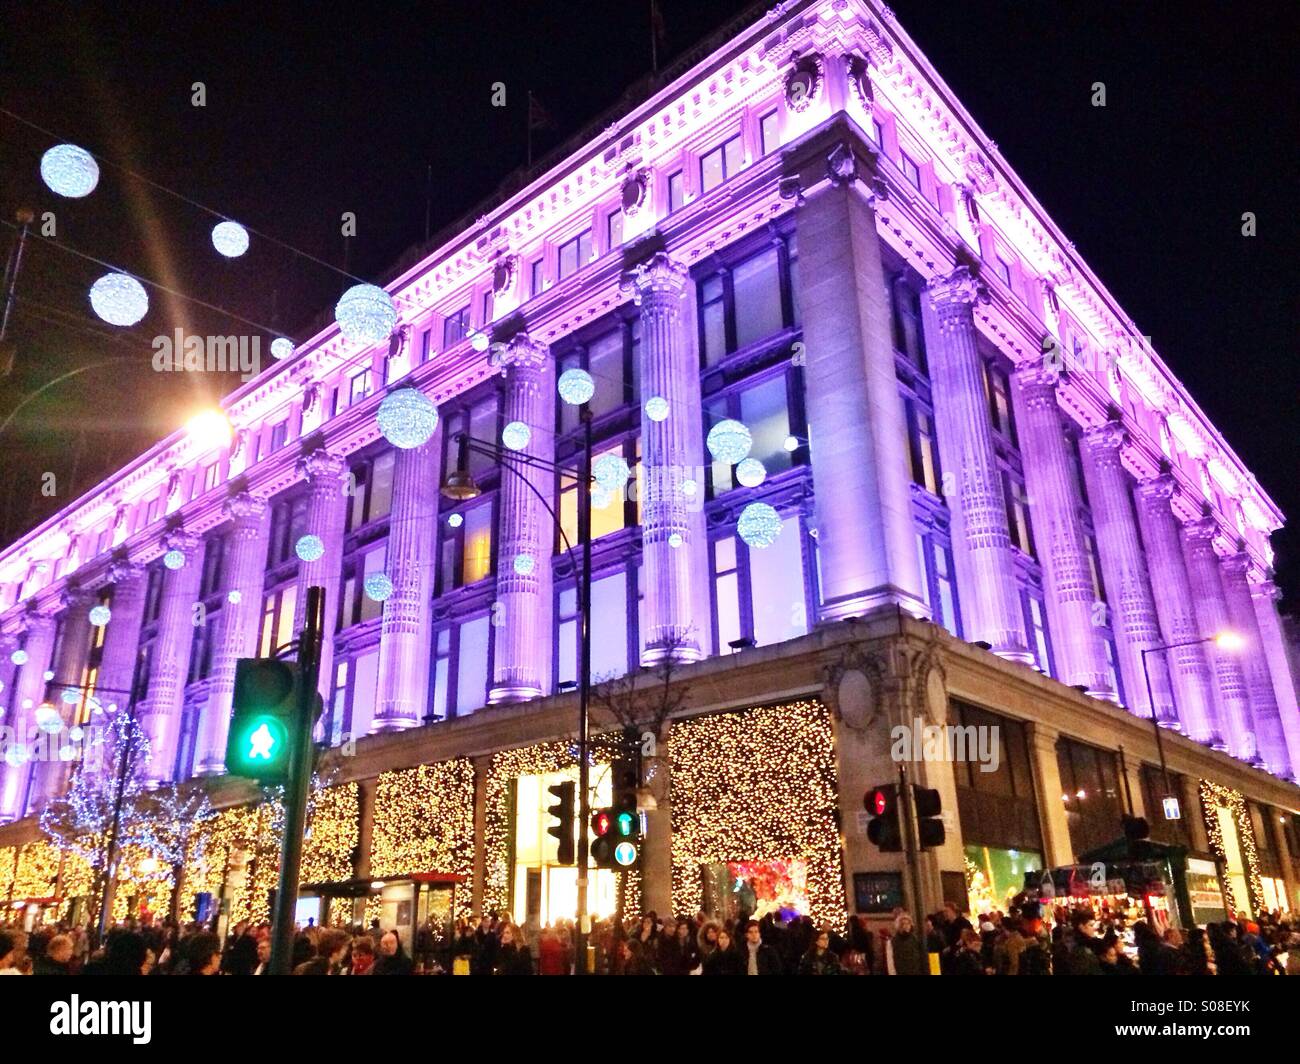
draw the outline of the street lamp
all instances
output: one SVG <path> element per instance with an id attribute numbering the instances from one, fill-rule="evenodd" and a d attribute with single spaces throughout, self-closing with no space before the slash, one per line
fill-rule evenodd
<path id="1" fill-rule="evenodd" d="M 588 761 L 591 645 L 591 543 L 590 500 L 592 456 L 592 414 L 586 401 L 591 395 L 569 390 L 562 380 L 559 394 L 565 402 L 579 408 L 579 419 L 583 429 L 582 446 L 576 473 L 579 545 L 581 549 L 581 561 L 578 567 L 580 644 L 578 742 L 579 779 L 578 784 L 577 896 L 576 973 L 586 974 L 586 944 L 589 930 L 587 905 L 590 813 Z M 440 493 L 453 500 L 463 501 L 477 497 L 481 492 L 467 466 L 470 452 L 496 459 L 504 469 L 519 477 L 542 504 L 554 522 L 572 561 L 573 548 L 552 505 L 513 463 L 574 476 L 574 471 L 554 462 L 472 437 L 463 431 L 455 436 L 457 447 L 457 467 L 444 480 Z"/>
<path id="2" fill-rule="evenodd" d="M 1149 707 L 1151 711 L 1164 788 L 1164 798 L 1173 797 L 1170 786 L 1160 724 L 1153 695 L 1147 656 L 1150 653 L 1162 652 L 1183 647 L 1213 643 L 1220 649 L 1229 652 L 1238 652 L 1245 647 L 1245 639 L 1237 632 L 1230 630 L 1223 630 L 1213 636 L 1144 648 L 1140 652 Z"/>

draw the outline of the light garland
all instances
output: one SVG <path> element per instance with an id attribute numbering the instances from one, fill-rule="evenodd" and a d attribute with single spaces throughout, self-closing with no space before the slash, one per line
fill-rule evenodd
<path id="1" fill-rule="evenodd" d="M 839 929 L 846 921 L 842 856 L 836 817 L 838 807 L 834 739 L 828 708 L 813 700 L 704 716 L 672 723 L 668 741 L 671 775 L 673 886 L 674 909 L 683 913 L 698 911 L 703 902 L 700 865 L 726 862 L 801 859 L 807 861 L 810 915 L 817 923 Z"/>
<path id="2" fill-rule="evenodd" d="M 1198 789 L 1209 843 L 1212 853 L 1226 861 L 1227 856 L 1217 811 L 1220 806 L 1229 808 L 1237 828 L 1241 851 L 1245 859 L 1247 887 L 1251 906 L 1257 913 L 1264 905 L 1263 888 L 1253 827 L 1245 797 L 1241 792 L 1201 778 Z M 1227 902 L 1235 913 L 1237 906 L 1229 876 L 1221 879 Z"/>
<path id="3" fill-rule="evenodd" d="M 41 840 L 23 845 L 19 851 L 12 884 L 12 899 L 17 900 L 33 898 L 50 898 L 55 896 L 60 864 L 59 848 L 48 840 Z"/>

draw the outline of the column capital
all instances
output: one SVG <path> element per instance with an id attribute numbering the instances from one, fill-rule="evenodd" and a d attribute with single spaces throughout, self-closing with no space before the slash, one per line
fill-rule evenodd
<path id="1" fill-rule="evenodd" d="M 1183 527 L 1184 533 L 1189 542 L 1206 544 L 1211 546 L 1218 530 L 1218 525 L 1213 517 L 1203 517 L 1187 521 Z"/>
<path id="2" fill-rule="evenodd" d="M 926 287 L 931 306 L 938 312 L 955 308 L 968 308 L 977 301 L 986 297 L 986 291 L 966 265 L 959 265 L 949 273 L 938 275 L 928 281 Z"/>
<path id="3" fill-rule="evenodd" d="M 319 448 L 302 456 L 298 463 L 299 470 L 309 482 L 315 483 L 341 479 L 345 471 L 346 464 L 342 458 L 332 454 L 323 448 Z"/>
<path id="4" fill-rule="evenodd" d="M 147 570 L 145 566 L 137 562 L 132 562 L 126 559 L 119 559 L 110 563 L 107 572 L 108 582 L 114 585 L 122 585 L 132 583 L 141 579 L 146 575 Z"/>
<path id="5" fill-rule="evenodd" d="M 1136 492 L 1142 500 L 1150 505 L 1160 502 L 1167 502 L 1172 499 L 1176 486 L 1172 476 L 1166 474 L 1155 477 L 1141 480 L 1136 485 Z"/>
<path id="6" fill-rule="evenodd" d="M 1279 602 L 1283 595 L 1272 578 L 1267 578 L 1251 584 L 1251 593 L 1255 597 Z"/>
<path id="7" fill-rule="evenodd" d="M 1244 579 L 1248 574 L 1252 565 L 1252 560 L 1245 551 L 1221 556 L 1220 563 L 1225 572 L 1235 576 L 1240 576 Z"/>
<path id="8" fill-rule="evenodd" d="M 189 562 L 202 543 L 202 537 L 178 528 L 165 534 L 162 541 L 165 551 L 180 551 L 184 556 L 187 563 Z"/>
<path id="9" fill-rule="evenodd" d="M 549 354 L 549 347 L 544 343 L 534 339 L 526 332 L 516 333 L 506 345 L 500 360 L 502 367 L 516 367 L 522 369 L 539 369 L 545 364 Z"/>
<path id="10" fill-rule="evenodd" d="M 61 593 L 59 597 L 59 604 L 65 610 L 88 609 L 95 597 L 91 590 L 80 586 L 68 586 Z"/>
<path id="11" fill-rule="evenodd" d="M 644 262 L 638 264 L 624 273 L 621 284 L 624 292 L 630 294 L 638 307 L 647 296 L 677 299 L 684 290 L 688 275 L 686 267 L 669 256 L 666 252 L 660 251 Z"/>
<path id="12" fill-rule="evenodd" d="M 1059 367 L 1048 364 L 1046 360 L 1040 357 L 1017 367 L 1014 374 L 1018 386 L 1031 408 L 1050 405 L 1056 407 L 1056 391 L 1062 380 L 1062 374 Z"/>
<path id="13" fill-rule="evenodd" d="M 223 504 L 223 513 L 227 519 L 234 521 L 237 526 L 255 526 L 262 518 L 268 505 L 266 500 L 247 492 L 242 492 L 229 497 Z"/>
<path id="14" fill-rule="evenodd" d="M 1128 438 L 1128 432 L 1120 420 L 1112 420 L 1103 424 L 1085 429 L 1082 435 L 1088 447 L 1096 452 L 1117 451 L 1121 448 Z"/>
<path id="15" fill-rule="evenodd" d="M 19 634 L 25 637 L 52 631 L 56 623 L 55 614 L 48 605 L 38 605 L 34 604 L 24 613 L 19 625 Z"/>

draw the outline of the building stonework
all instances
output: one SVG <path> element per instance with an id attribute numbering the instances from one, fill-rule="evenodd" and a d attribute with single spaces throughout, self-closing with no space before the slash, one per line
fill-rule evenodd
<path id="1" fill-rule="evenodd" d="M 399 312 L 396 339 L 364 346 L 328 326 L 223 400 L 233 443 L 207 452 L 182 433 L 166 439 L 0 553 L 0 708 L 8 746 L 0 774 L 0 882 L 14 899 L 82 880 L 36 852 L 35 815 L 69 778 L 27 754 L 49 703 L 75 728 L 133 711 L 154 745 L 145 783 L 160 788 L 201 777 L 220 806 L 240 810 L 253 796 L 221 771 L 235 660 L 288 645 L 301 625 L 308 586 L 326 587 L 325 713 L 317 735 L 356 800 L 354 848 L 319 865 L 338 878 L 437 873 L 457 882 L 457 912 L 505 906 L 522 919 L 562 915 L 571 887 L 540 829 L 546 785 L 571 770 L 579 647 L 576 472 L 584 426 L 555 383 L 576 369 L 591 377 L 593 681 L 673 672 L 682 697 L 664 734 L 646 864 L 620 895 L 623 908 L 704 905 L 727 869 L 779 881 L 828 921 L 856 910 L 865 875 L 901 872 L 901 861 L 868 845 L 859 816 L 865 788 L 895 779 L 890 728 L 995 721 L 1010 763 L 1007 795 L 992 799 L 972 765 L 918 761 L 914 778 L 939 790 L 950 817 L 946 844 L 921 856 L 920 889 L 933 907 L 968 876 L 974 848 L 1069 864 L 1118 813 L 1144 810 L 1143 789 L 1108 784 L 1158 766 L 1153 717 L 1182 792 L 1190 849 L 1208 855 L 1221 825 L 1201 822 L 1201 793 L 1283 824 L 1300 814 L 1300 712 L 1270 567 L 1282 514 L 886 9 L 870 0 L 789 0 L 665 76 L 655 93 L 384 283 Z M 785 801 L 762 772 L 701 774 L 698 743 L 743 759 L 748 736 L 778 764 L 781 712 L 818 754 Z M 377 426 L 377 405 L 396 388 L 418 388 L 440 411 L 436 433 L 417 449 L 394 448 Z M 269 873 L 232 835 L 199 880 L 252 912 Z M 706 807 L 748 783 L 735 847 L 708 831 Z M 442 781 L 446 834 L 412 823 L 430 781 Z M 559 467 L 559 473 L 474 451 L 460 469 L 462 435 Z M 1293 906 L 1300 877 L 1279 828 L 1280 874 Z M 472 478 L 477 492 L 449 499 L 437 489 L 452 474 Z M 800 832 L 767 816 L 770 802 L 799 812 Z M 66 711 L 46 672 L 84 696 Z M 111 607 L 106 627 L 86 623 L 91 601 Z M 1245 642 L 1234 652 L 1212 642 L 1228 626 Z M 1084 763 L 1096 765 L 1098 785 L 1072 783 Z"/>

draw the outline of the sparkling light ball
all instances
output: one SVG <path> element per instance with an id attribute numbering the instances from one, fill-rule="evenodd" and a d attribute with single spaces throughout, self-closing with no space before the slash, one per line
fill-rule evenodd
<path id="1" fill-rule="evenodd" d="M 614 501 L 617 493 L 597 484 L 591 492 L 590 498 L 592 508 L 599 510 L 603 510 L 609 507 Z"/>
<path id="2" fill-rule="evenodd" d="M 324 544 L 320 537 L 313 534 L 306 534 L 299 538 L 295 545 L 295 555 L 304 562 L 312 562 L 322 557 L 325 552 Z"/>
<path id="3" fill-rule="evenodd" d="M 746 458 L 737 465 L 735 474 L 738 482 L 744 487 L 755 487 L 761 485 L 766 478 L 767 473 L 764 465 L 760 460 L 753 458 Z"/>
<path id="4" fill-rule="evenodd" d="M 77 751 L 75 747 L 71 745 L 65 744 L 59 749 L 59 757 L 61 761 L 67 762 L 76 759 Z"/>
<path id="5" fill-rule="evenodd" d="M 595 388 L 594 380 L 588 372 L 579 368 L 570 368 L 561 374 L 557 383 L 558 393 L 563 401 L 570 405 L 579 406 L 589 401 L 594 394 Z"/>
<path id="6" fill-rule="evenodd" d="M 624 487 L 630 478 L 631 471 L 627 463 L 620 454 L 608 453 L 598 457 L 592 465 L 592 475 L 597 485 L 609 492 L 616 492 Z"/>
<path id="7" fill-rule="evenodd" d="M 421 392 L 413 388 L 402 388 L 388 394 L 380 403 L 377 413 L 377 422 L 382 434 L 393 446 L 403 449 L 417 448 L 427 442 L 433 434 L 438 424 L 438 412 L 436 406 Z"/>
<path id="8" fill-rule="evenodd" d="M 681 490 L 684 497 L 689 498 L 693 498 L 697 495 L 698 489 L 698 484 L 694 479 L 688 478 L 682 481 Z"/>
<path id="9" fill-rule="evenodd" d="M 90 609 L 88 619 L 93 626 L 102 627 L 108 624 L 111 619 L 111 609 L 108 605 L 99 604 Z"/>
<path id="10" fill-rule="evenodd" d="M 680 532 L 673 531 L 668 538 L 668 543 L 671 548 L 676 549 L 680 548 L 684 542 L 684 538 Z"/>
<path id="11" fill-rule="evenodd" d="M 214 248 L 223 256 L 228 258 L 241 257 L 249 248 L 249 236 L 247 230 L 238 223 L 228 220 L 218 223 L 212 230 L 211 238 Z"/>
<path id="12" fill-rule="evenodd" d="M 371 600 L 382 603 L 390 597 L 394 590 L 394 585 L 388 575 L 382 572 L 372 572 L 365 577 L 363 584 L 365 593 Z"/>
<path id="13" fill-rule="evenodd" d="M 144 318 L 149 308 L 149 298 L 144 286 L 136 279 L 124 273 L 109 273 L 96 280 L 90 289 L 89 296 L 93 308 L 98 317 L 110 324 L 123 327 L 133 326 Z"/>
<path id="14" fill-rule="evenodd" d="M 24 711 L 31 709 L 34 704 L 32 699 L 28 698 L 22 700 L 21 707 Z"/>
<path id="15" fill-rule="evenodd" d="M 28 661 L 28 653 L 24 650 L 20 648 L 14 650 L 10 656 L 11 663 L 20 666 L 24 664 Z"/>
<path id="16" fill-rule="evenodd" d="M 227 601 L 233 605 L 238 605 L 242 600 L 242 592 L 237 589 L 231 589 L 227 595 Z"/>
<path id="17" fill-rule="evenodd" d="M 646 415 L 653 421 L 660 422 L 666 420 L 669 415 L 669 403 L 665 398 L 658 396 L 652 396 L 646 400 L 644 407 Z"/>
<path id="18" fill-rule="evenodd" d="M 55 677 L 55 674 L 53 670 L 46 670 L 43 675 L 43 679 L 47 682 L 53 681 Z"/>
<path id="19" fill-rule="evenodd" d="M 294 354 L 295 346 L 293 342 L 287 338 L 283 337 L 278 337 L 270 343 L 270 350 L 274 359 L 279 360 L 283 360 L 289 358 Z"/>
<path id="20" fill-rule="evenodd" d="M 513 568 L 516 573 L 520 575 L 528 575 L 532 573 L 535 567 L 535 559 L 531 554 L 525 553 L 520 553 L 515 556 L 513 560 Z"/>
<path id="21" fill-rule="evenodd" d="M 518 421 L 512 421 L 505 426 L 502 431 L 502 443 L 506 448 L 516 451 L 522 451 L 527 447 L 531 439 L 531 431 L 525 423 Z"/>
<path id="22" fill-rule="evenodd" d="M 348 289 L 336 304 L 335 318 L 345 339 L 355 342 L 377 343 L 388 338 L 397 322 L 397 312 L 391 296 L 383 289 L 371 284 L 359 284 Z"/>
<path id="23" fill-rule="evenodd" d="M 185 564 L 185 557 L 184 552 L 178 549 L 170 549 L 163 556 L 163 563 L 166 568 L 174 571 L 183 568 Z"/>
<path id="24" fill-rule="evenodd" d="M 473 350 L 480 353 L 486 351 L 490 345 L 491 341 L 489 335 L 485 332 L 478 330 L 471 332 L 471 346 Z"/>
<path id="25" fill-rule="evenodd" d="M 747 505 L 740 514 L 737 525 L 737 531 L 740 537 L 748 546 L 761 549 L 771 546 L 781 532 L 782 524 L 779 514 L 773 507 L 765 503 L 755 502 Z"/>
<path id="26" fill-rule="evenodd" d="M 453 528 L 460 528 L 464 519 L 462 514 L 458 512 L 450 514 L 447 520 L 448 525 Z"/>
<path id="27" fill-rule="evenodd" d="M 10 767 L 17 768 L 21 767 L 28 759 L 28 753 L 25 745 L 20 743 L 13 743 L 8 746 L 5 755 L 5 761 Z"/>
<path id="28" fill-rule="evenodd" d="M 71 688 L 65 688 L 60 695 L 61 701 L 66 704 L 71 705 L 79 701 L 80 695 L 78 690 Z"/>
<path id="29" fill-rule="evenodd" d="M 84 737 L 84 732 L 82 728 L 78 726 L 74 726 L 69 731 L 69 738 L 74 741 L 79 741 Z"/>
<path id="30" fill-rule="evenodd" d="M 97 186 L 99 178 L 99 167 L 91 154 L 78 146 L 70 144 L 60 144 L 49 149 L 43 154 L 40 164 L 41 178 L 54 193 L 67 198 L 81 198 L 91 193 Z"/>
<path id="31" fill-rule="evenodd" d="M 734 465 L 746 458 L 752 447 L 752 435 L 744 424 L 733 419 L 725 419 L 712 427 L 707 437 L 707 447 L 715 460 Z"/>
<path id="32" fill-rule="evenodd" d="M 59 712 L 49 705 L 41 705 L 36 709 L 35 718 L 37 726 L 40 730 L 49 734 L 55 734 L 63 729 L 63 721 Z"/>

